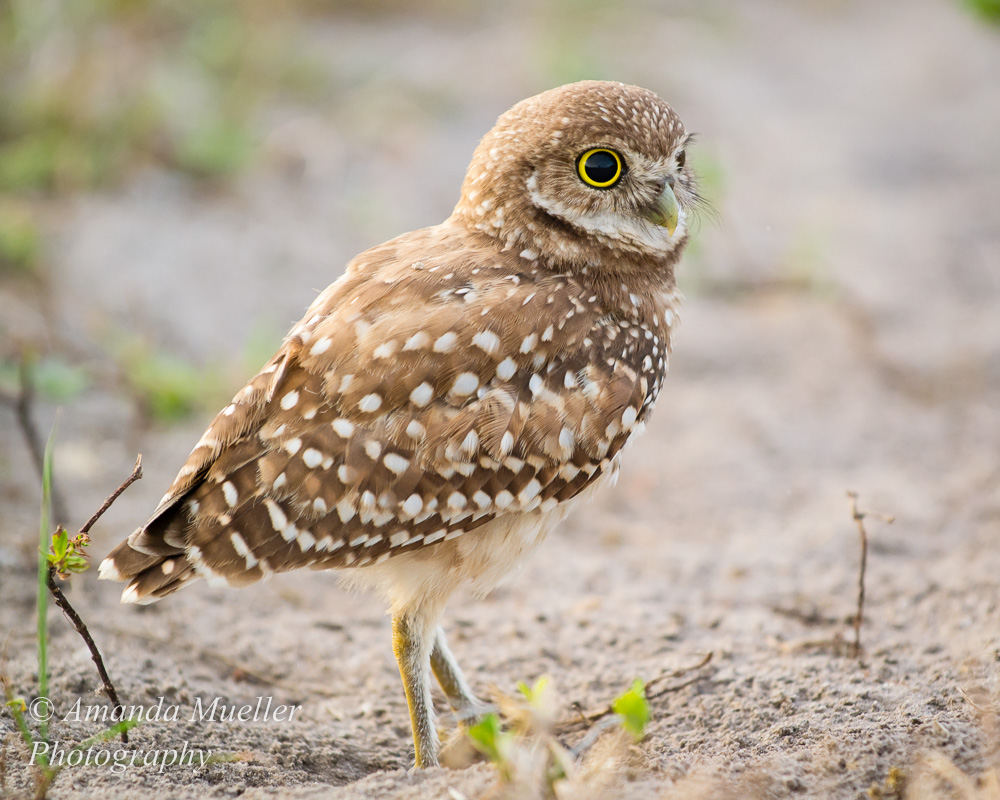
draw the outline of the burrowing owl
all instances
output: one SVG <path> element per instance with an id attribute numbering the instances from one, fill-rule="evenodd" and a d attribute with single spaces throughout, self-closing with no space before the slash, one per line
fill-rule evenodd
<path id="1" fill-rule="evenodd" d="M 502 115 L 475 151 L 456 208 L 442 224 L 406 234 L 363 253 L 317 298 L 274 356 L 213 420 L 150 519 L 101 564 L 101 578 L 127 581 L 123 602 L 151 603 L 200 576 L 213 584 L 240 586 L 298 567 L 345 570 L 352 580 L 380 588 L 391 604 L 394 646 L 411 715 L 417 766 L 436 765 L 439 748 L 430 693 L 431 669 L 456 711 L 480 707 L 449 651 L 438 621 L 449 595 L 465 580 L 482 593 L 496 585 L 589 490 L 616 473 L 623 445 L 643 427 L 664 379 L 678 300 L 673 271 L 687 239 L 689 214 L 698 197 L 684 153 L 689 137 L 675 112 L 653 92 L 617 83 L 581 81 L 526 99 Z"/>

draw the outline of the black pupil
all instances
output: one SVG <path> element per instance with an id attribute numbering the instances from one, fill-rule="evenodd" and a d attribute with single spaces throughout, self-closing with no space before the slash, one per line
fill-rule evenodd
<path id="1" fill-rule="evenodd" d="M 616 177 L 618 170 L 618 163 L 614 156 L 609 152 L 605 151 L 598 151 L 590 155 L 587 159 L 584 166 L 585 171 L 588 177 L 596 183 L 606 183 L 612 180 Z"/>

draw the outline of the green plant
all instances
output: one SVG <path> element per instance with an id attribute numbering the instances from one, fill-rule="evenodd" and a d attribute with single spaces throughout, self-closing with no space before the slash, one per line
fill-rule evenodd
<path id="1" fill-rule="evenodd" d="M 84 532 L 71 539 L 61 525 L 54 534 L 49 535 L 52 500 L 52 467 L 55 432 L 54 427 L 45 446 L 42 475 L 42 497 L 39 528 L 36 634 L 38 666 L 38 709 L 50 712 L 48 676 L 48 644 L 47 613 L 52 569 L 62 572 L 82 572 L 89 567 L 85 551 L 90 538 Z M 32 750 L 36 779 L 36 798 L 45 798 L 52 783 L 61 770 L 73 762 L 67 757 L 61 765 L 51 766 L 47 754 L 51 746 L 48 722 L 50 713 L 37 713 L 38 727 L 37 737 L 32 733 L 25 716 L 29 706 L 22 697 L 15 696 L 6 676 L 1 676 L 5 698 L 4 706 L 12 716 L 23 741 Z M 84 751 L 97 743 L 125 733 L 139 724 L 139 720 L 125 719 L 76 745 L 67 752 Z M 37 751 L 37 762 L 33 757 Z"/>
<path id="2" fill-rule="evenodd" d="M 965 6 L 985 21 L 995 24 L 1000 24 L 1000 0 L 963 0 Z"/>
<path id="3" fill-rule="evenodd" d="M 467 734 L 474 747 L 496 765 L 503 781 L 508 782 L 513 778 L 513 770 L 511 756 L 515 741 L 515 735 L 511 732 L 504 729 L 499 717 L 496 713 L 488 713 L 476 724 L 467 728 Z"/>
<path id="4" fill-rule="evenodd" d="M 645 729 L 650 719 L 650 707 L 645 694 L 643 681 L 636 679 L 629 690 L 616 698 L 611 705 L 612 710 L 620 717 L 622 726 L 632 737 L 635 742 L 641 741 L 645 735 Z"/>

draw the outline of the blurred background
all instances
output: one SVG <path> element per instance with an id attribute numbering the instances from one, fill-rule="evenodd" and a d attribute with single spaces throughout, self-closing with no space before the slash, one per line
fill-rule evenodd
<path id="1" fill-rule="evenodd" d="M 886 653 L 880 683 L 885 717 L 870 711 L 887 750 L 846 743 L 862 773 L 841 786 L 845 798 L 881 779 L 919 736 L 900 708 L 919 718 L 937 697 L 954 699 L 947 728 L 979 741 L 954 683 L 956 658 L 1000 650 L 995 623 L 1000 601 L 1000 112 L 1000 2 L 996 0 L 676 0 L 487 2 L 366 0 L 0 0 L 0 581 L 8 587 L 2 629 L 30 618 L 30 583 L 40 489 L 15 413 L 26 363 L 36 427 L 44 438 L 60 408 L 55 477 L 73 530 L 126 475 L 141 450 L 146 474 L 94 531 L 97 558 L 146 518 L 214 412 L 262 365 L 315 296 L 363 249 L 448 216 L 478 139 L 513 102 L 559 84 L 585 78 L 615 79 L 648 87 L 670 102 L 699 139 L 690 154 L 717 215 L 701 218 L 678 277 L 686 299 L 669 378 L 646 436 L 626 458 L 621 484 L 546 544 L 548 556 L 529 565 L 525 594 L 466 610 L 465 662 L 495 667 L 480 645 L 496 635 L 509 655 L 505 681 L 553 670 L 582 698 L 599 670 L 620 680 L 607 629 L 653 659 L 641 674 L 658 674 L 663 656 L 647 646 L 653 631 L 684 664 L 708 649 L 738 679 L 784 668 L 783 686 L 800 685 L 804 667 L 775 658 L 808 620 L 837 627 L 852 609 L 858 545 L 843 491 L 898 517 L 873 543 L 870 641 Z M 313 653 L 239 626 L 240 603 L 204 586 L 133 617 L 116 607 L 117 589 L 86 578 L 76 599 L 114 619 L 173 625 L 174 636 L 209 641 L 225 629 L 220 649 L 306 670 Z M 680 706 L 660 730 L 664 763 L 682 771 L 692 758 L 774 752 L 763 694 L 722 693 L 719 716 L 744 738 L 684 732 L 704 723 Z M 328 609 L 349 604 L 323 575 L 260 587 L 291 629 L 315 608 L 296 591 L 324 592 Z M 371 650 L 343 648 L 329 657 L 379 660 L 380 697 L 399 689 L 377 602 L 368 604 Z M 808 663 L 835 706 L 858 689 L 826 661 Z M 963 768 L 975 770 L 982 752 L 953 732 L 949 746 Z M 831 711 L 820 723 L 845 743 L 848 723 Z M 577 660 L 573 670 L 538 648 L 539 637 Z M 31 675 L 30 635 L 22 631 L 20 673 Z M 408 759 L 406 736 L 386 744 L 400 766 Z M 579 618 L 592 627 L 572 639 L 560 621 Z M 808 723 L 802 748 L 829 749 Z M 344 709 L 359 687 L 340 687 Z M 551 610 L 535 619 L 524 606 Z"/>

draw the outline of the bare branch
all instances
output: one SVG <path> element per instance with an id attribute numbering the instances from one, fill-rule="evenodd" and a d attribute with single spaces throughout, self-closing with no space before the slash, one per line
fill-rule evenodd
<path id="1" fill-rule="evenodd" d="M 137 457 L 132 473 L 105 501 L 101 507 L 96 511 L 79 531 L 81 534 L 88 534 L 91 528 L 127 488 L 142 477 L 142 471 L 141 462 L 142 456 L 140 452 Z"/>
<path id="2" fill-rule="evenodd" d="M 867 566 L 868 548 L 868 536 L 864 524 L 865 516 L 875 516 L 890 525 L 895 520 L 894 516 L 878 512 L 860 512 L 857 505 L 858 493 L 853 491 L 848 491 L 847 495 L 851 502 L 851 513 L 859 532 L 861 551 L 858 584 L 857 610 L 852 623 L 854 631 L 854 641 L 852 645 L 852 657 L 857 658 L 861 656 L 861 629 L 863 621 L 865 598 L 865 582 Z"/>

